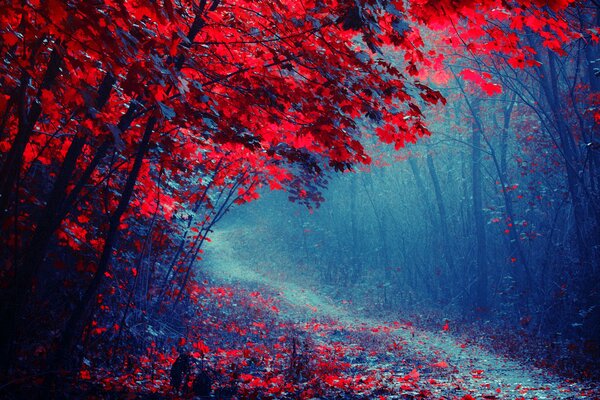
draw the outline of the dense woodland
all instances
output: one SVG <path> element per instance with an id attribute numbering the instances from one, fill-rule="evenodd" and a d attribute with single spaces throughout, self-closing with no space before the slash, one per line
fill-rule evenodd
<path id="1" fill-rule="evenodd" d="M 333 336 L 341 326 L 279 323 L 282 306 L 265 293 L 217 284 L 204 274 L 204 249 L 221 223 L 231 227 L 240 222 L 255 224 L 258 243 L 289 255 L 290 265 L 260 260 L 262 271 L 281 271 L 320 286 L 331 297 L 371 312 L 405 318 L 418 314 L 424 329 L 446 320 L 441 332 L 482 325 L 501 338 L 503 331 L 540 344 L 536 354 L 558 373 L 580 380 L 598 381 L 600 318 L 600 6 L 597 1 L 543 0 L 344 1 L 31 0 L 0 3 L 0 394 L 17 398 L 50 393 L 59 398 L 79 398 L 91 393 L 176 396 L 168 386 L 168 370 L 184 348 L 214 369 L 213 395 L 223 398 L 365 398 L 396 393 L 375 378 L 363 387 L 350 379 L 336 345 L 315 344 L 311 331 Z M 460 388 L 448 393 L 420 387 L 417 362 L 398 380 L 410 396 L 472 398 Z M 372 355 L 384 339 L 373 339 L 364 351 Z M 241 242 L 236 252 L 261 259 Z M 349 330 L 359 337 L 380 332 L 376 330 Z"/>

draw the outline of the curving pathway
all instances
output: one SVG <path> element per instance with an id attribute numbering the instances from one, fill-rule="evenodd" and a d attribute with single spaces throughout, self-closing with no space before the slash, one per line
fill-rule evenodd
<path id="1" fill-rule="evenodd" d="M 583 386 L 565 381 L 547 372 L 516 361 L 500 357 L 476 345 L 460 343 L 457 339 L 447 332 L 422 331 L 409 326 L 403 326 L 392 331 L 400 337 L 404 350 L 430 367 L 422 370 L 435 379 L 437 389 L 432 392 L 445 397 L 461 396 L 470 392 L 474 398 L 505 399 L 564 399 L 597 398 Z M 306 287 L 297 282 L 288 282 L 259 273 L 253 266 L 267 259 L 286 264 L 285 254 L 263 254 L 267 249 L 260 249 L 259 236 L 253 227 L 237 226 L 213 231 L 206 252 L 206 271 L 213 280 L 240 285 L 253 290 L 260 289 L 279 294 L 284 316 L 295 322 L 304 322 L 310 319 L 329 321 L 334 320 L 347 327 L 359 327 L 374 328 L 390 325 L 390 321 L 384 321 L 359 315 L 348 306 L 342 306 Z M 441 367 L 431 366 L 442 361 Z"/>

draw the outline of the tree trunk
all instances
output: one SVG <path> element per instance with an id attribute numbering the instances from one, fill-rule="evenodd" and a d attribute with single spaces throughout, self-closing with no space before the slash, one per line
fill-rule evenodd
<path id="1" fill-rule="evenodd" d="M 2 227 L 10 209 L 10 199 L 21 171 L 23 160 L 23 154 L 31 136 L 34 128 L 42 112 L 41 95 L 41 90 L 51 88 L 60 71 L 60 66 L 63 58 L 59 55 L 58 50 L 54 49 L 51 54 L 45 74 L 36 97 L 33 101 L 31 107 L 27 108 L 27 97 L 26 93 L 31 77 L 26 73 L 23 74 L 20 85 L 20 92 L 17 97 L 18 128 L 17 133 L 7 157 L 0 171 L 0 227 Z"/>
<path id="2" fill-rule="evenodd" d="M 359 239 L 357 205 L 358 190 L 357 189 L 357 183 L 358 176 L 356 172 L 350 176 L 351 183 L 350 190 L 350 203 L 351 243 L 350 270 L 349 279 L 346 279 L 346 283 L 355 284 L 358 280 L 359 274 L 362 269 L 363 259 L 362 260 L 361 244 Z"/>
<path id="3" fill-rule="evenodd" d="M 488 272 L 485 225 L 483 211 L 483 196 L 482 183 L 481 162 L 482 158 L 481 143 L 481 137 L 482 133 L 476 120 L 479 114 L 479 102 L 477 99 L 471 102 L 473 116 L 472 131 L 472 189 L 473 207 L 476 249 L 476 268 L 477 280 L 475 302 L 478 311 L 484 312 L 488 309 L 487 294 L 487 289 Z"/>
<path id="4" fill-rule="evenodd" d="M 77 305 L 65 327 L 59 348 L 56 354 L 56 364 L 63 367 L 68 367 L 67 362 L 72 350 L 81 337 L 86 322 L 92 311 L 93 300 L 99 289 L 109 268 L 114 246 L 118 239 L 119 229 L 121 219 L 127 208 L 133 194 L 135 184 L 137 180 L 142 164 L 143 159 L 149 147 L 150 139 L 156 123 L 156 117 L 150 117 L 146 124 L 145 131 L 137 152 L 132 169 L 129 174 L 123 190 L 123 192 L 116 209 L 110 218 L 108 231 L 106 235 L 103 250 L 94 276 L 81 299 Z"/>
<path id="5" fill-rule="evenodd" d="M 433 159 L 428 152 L 426 159 L 429 171 L 433 184 L 435 197 L 440 217 L 440 224 L 442 237 L 442 241 L 444 249 L 444 255 L 448 266 L 451 271 L 454 271 L 454 258 L 451 250 L 449 230 L 447 222 L 448 218 L 439 180 L 435 167 Z"/>
<path id="6" fill-rule="evenodd" d="M 432 227 L 436 225 L 432 212 L 432 208 L 429 197 L 429 194 L 427 190 L 423 179 L 420 173 L 419 167 L 417 161 L 414 157 L 409 157 L 408 161 L 412 172 L 415 179 L 416 185 L 421 195 L 426 214 L 427 214 Z"/>

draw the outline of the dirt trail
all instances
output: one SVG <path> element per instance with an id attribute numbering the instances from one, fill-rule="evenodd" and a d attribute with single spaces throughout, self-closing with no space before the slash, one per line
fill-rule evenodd
<path id="1" fill-rule="evenodd" d="M 408 326 L 394 331 L 399 336 L 406 351 L 420 359 L 426 360 L 429 364 L 445 361 L 449 366 L 439 370 L 440 374 L 435 377 L 438 382 L 450 385 L 455 384 L 479 394 L 476 398 L 518 399 L 570 399 L 591 397 L 577 394 L 585 390 L 577 384 L 566 382 L 546 371 L 503 358 L 475 345 L 461 343 L 448 332 L 436 332 L 422 331 Z M 285 255 L 264 254 L 260 250 L 248 252 L 248 242 L 240 243 L 240 227 L 214 231 L 211 236 L 212 242 L 206 247 L 207 273 L 215 280 L 241 285 L 253 289 L 266 289 L 279 294 L 281 302 L 288 306 L 285 310 L 286 317 L 296 322 L 301 322 L 311 319 L 334 320 L 345 326 L 353 327 L 362 325 L 375 328 L 392 322 L 359 315 L 348 307 L 333 303 L 333 301 L 298 283 L 288 282 L 259 273 L 253 266 L 260 262 L 254 258 L 272 259 L 279 263 L 286 263 Z M 247 227 L 242 237 L 252 236 L 252 228 Z M 243 252 L 236 250 L 243 246 Z"/>

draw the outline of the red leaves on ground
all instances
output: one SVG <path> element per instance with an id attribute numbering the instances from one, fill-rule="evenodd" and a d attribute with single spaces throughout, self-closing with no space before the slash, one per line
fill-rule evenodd
<path id="1" fill-rule="evenodd" d="M 471 376 L 475 379 L 483 379 L 483 375 L 484 371 L 480 369 L 475 369 L 471 371 Z"/>
<path id="2" fill-rule="evenodd" d="M 420 379 L 420 375 L 418 371 L 415 369 L 413 369 L 405 378 L 410 381 L 415 382 L 419 380 Z"/>

